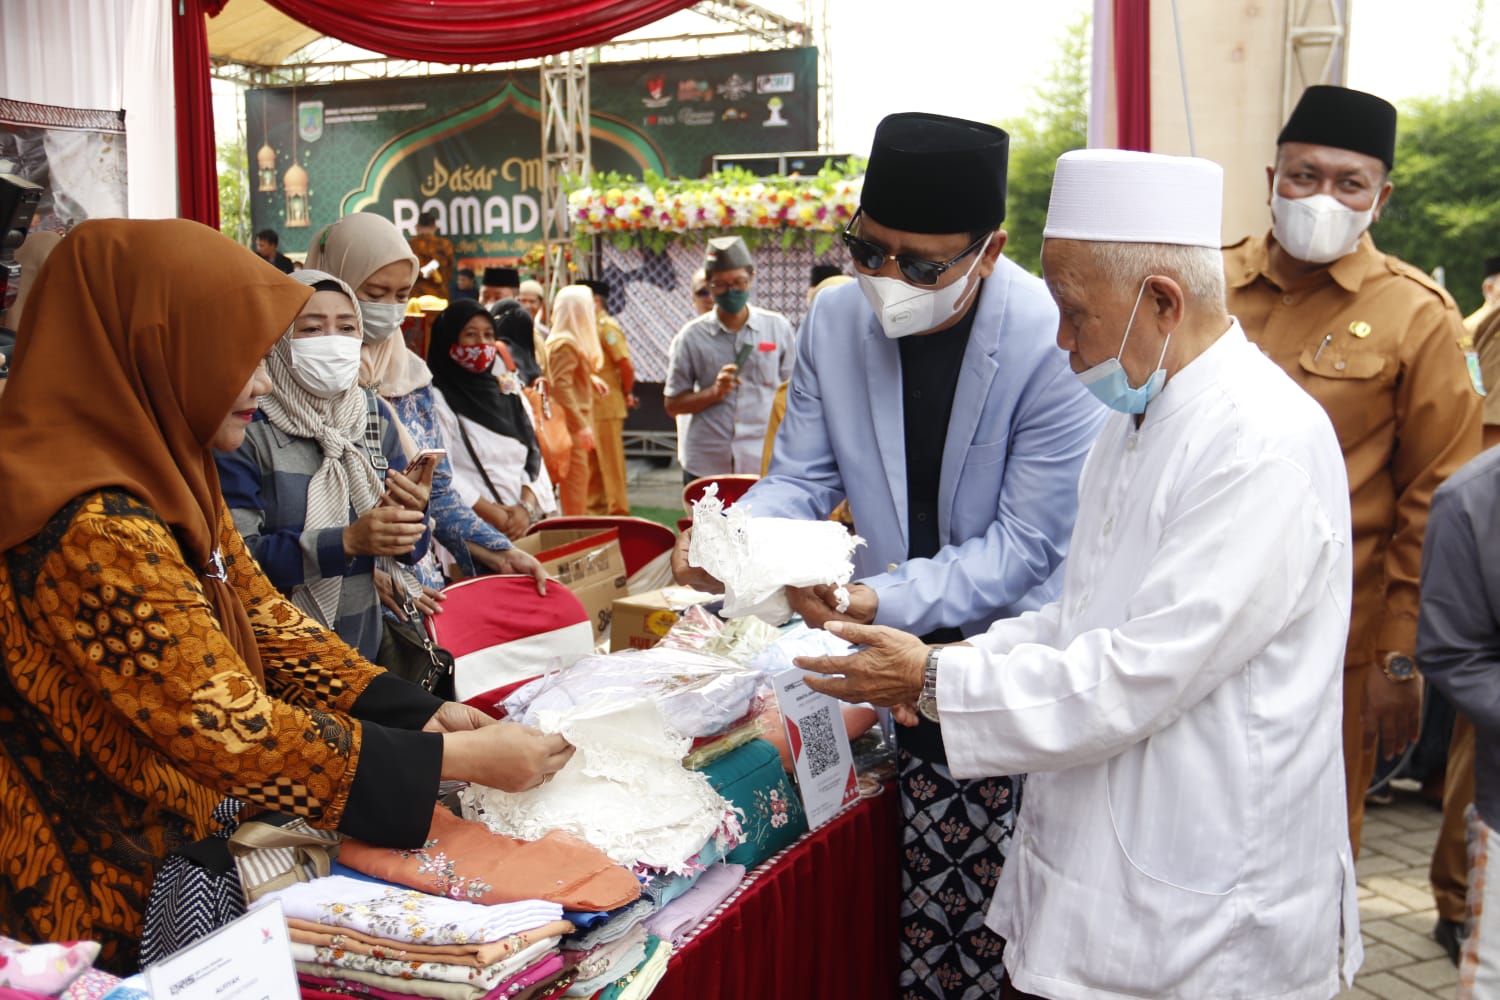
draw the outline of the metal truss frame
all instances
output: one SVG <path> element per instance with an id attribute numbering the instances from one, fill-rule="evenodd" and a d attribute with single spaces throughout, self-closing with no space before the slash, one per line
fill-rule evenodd
<path id="1" fill-rule="evenodd" d="M 1350 0 L 1287 0 L 1281 104 L 1281 120 L 1285 121 L 1305 88 L 1318 84 L 1344 84 L 1347 77 L 1347 47 Z"/>

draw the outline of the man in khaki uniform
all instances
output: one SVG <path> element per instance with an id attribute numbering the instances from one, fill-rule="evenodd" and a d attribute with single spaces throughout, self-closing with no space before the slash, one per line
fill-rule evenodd
<path id="1" fill-rule="evenodd" d="M 1445 291 L 1420 271 L 1378 250 L 1366 231 L 1392 193 L 1388 175 L 1395 154 L 1395 107 L 1375 96 L 1339 87 L 1313 86 L 1305 92 L 1279 136 L 1275 167 L 1267 167 L 1273 222 L 1272 232 L 1225 248 L 1229 306 L 1254 342 L 1326 408 L 1339 437 L 1350 479 L 1355 579 L 1345 668 L 1344 745 L 1350 837 L 1357 855 L 1365 801 L 1377 754 L 1399 754 L 1417 735 L 1422 691 L 1412 658 L 1416 639 L 1421 548 L 1431 496 L 1439 484 L 1480 450 L 1479 403 L 1459 343 L 1465 332 L 1457 308 Z"/>
<path id="2" fill-rule="evenodd" d="M 607 313 L 606 303 L 610 288 L 605 281 L 583 281 L 593 292 L 599 323 L 599 338 L 605 359 L 599 375 L 608 386 L 608 393 L 594 405 L 596 447 L 590 455 L 589 513 L 620 516 L 629 514 L 623 441 L 623 427 L 628 410 L 639 405 L 633 393 L 634 373 L 624 333 L 617 321 Z"/>

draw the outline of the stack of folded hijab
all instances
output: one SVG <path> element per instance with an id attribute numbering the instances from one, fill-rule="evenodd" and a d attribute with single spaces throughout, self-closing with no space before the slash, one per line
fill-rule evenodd
<path id="1" fill-rule="evenodd" d="M 577 976 L 561 953 L 562 937 L 577 930 L 563 911 L 609 912 L 640 904 L 640 880 L 593 847 L 564 833 L 552 833 L 530 843 L 506 837 L 436 806 L 425 846 L 409 850 L 379 848 L 354 840 L 344 841 L 334 875 L 299 884 L 264 897 L 282 900 L 304 996 L 357 994 L 376 997 L 436 997 L 452 1000 L 539 998 L 561 995 Z"/>

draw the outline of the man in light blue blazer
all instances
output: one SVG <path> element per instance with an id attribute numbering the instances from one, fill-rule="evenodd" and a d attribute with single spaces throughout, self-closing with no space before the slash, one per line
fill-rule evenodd
<path id="1" fill-rule="evenodd" d="M 822 519 L 847 497 L 857 532 L 868 544 L 858 550 L 846 607 L 825 587 L 790 592 L 793 607 L 815 626 L 834 618 L 899 627 L 935 642 L 954 642 L 1049 599 L 1075 518 L 1077 476 L 1105 411 L 1082 386 L 1056 342 L 1058 314 L 1044 283 L 1001 256 L 1008 136 L 992 126 L 925 113 L 886 117 L 877 129 L 858 211 L 844 233 L 858 281 L 817 295 L 800 329 L 785 418 L 777 434 L 769 474 L 741 500 L 755 515 Z M 998 997 L 1003 979 L 999 940 L 984 926 L 985 908 L 1000 873 L 1020 791 L 1019 778 L 954 781 L 946 766 L 939 726 L 927 720 L 899 733 L 904 830 L 900 948 L 903 997 Z M 674 566 L 683 582 L 701 583 L 680 548 Z"/>

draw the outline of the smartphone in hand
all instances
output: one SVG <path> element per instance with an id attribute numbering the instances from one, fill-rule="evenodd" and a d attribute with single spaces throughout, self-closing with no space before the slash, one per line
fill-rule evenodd
<path id="1" fill-rule="evenodd" d="M 742 371 L 748 359 L 755 349 L 753 343 L 745 343 L 739 347 L 736 355 L 735 364 L 738 371 Z"/>
<path id="2" fill-rule="evenodd" d="M 403 473 L 406 477 L 415 481 L 426 481 L 430 479 L 436 465 L 447 453 L 445 449 L 424 449 L 413 458 Z"/>

